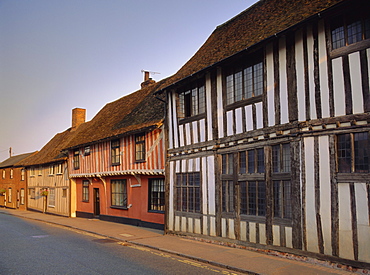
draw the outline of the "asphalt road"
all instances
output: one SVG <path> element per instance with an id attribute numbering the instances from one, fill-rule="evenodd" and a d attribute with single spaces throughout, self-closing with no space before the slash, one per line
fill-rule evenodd
<path id="1" fill-rule="evenodd" d="M 117 274 L 236 274 L 224 269 L 200 263 L 176 256 L 145 248 L 115 241 L 111 239 L 104 239 L 103 237 L 41 222 L 26 220 L 13 216 L 0 214 L 0 274 Z"/>

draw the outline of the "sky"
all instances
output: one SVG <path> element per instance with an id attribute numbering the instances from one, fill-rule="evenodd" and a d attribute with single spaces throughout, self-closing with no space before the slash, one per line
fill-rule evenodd
<path id="1" fill-rule="evenodd" d="M 174 74 L 193 56 L 218 25 L 227 21 L 252 5 L 257 0 L 158 0 L 154 1 L 144 0 L 0 0 L 0 162 L 8 158 L 10 146 L 14 155 L 38 151 L 55 135 L 71 127 L 71 117 L 72 109 L 77 107 L 86 109 L 86 121 L 91 120 L 104 105 L 139 89 L 144 76 L 142 70 L 156 72 L 150 75 L 154 80 L 158 81 Z"/>

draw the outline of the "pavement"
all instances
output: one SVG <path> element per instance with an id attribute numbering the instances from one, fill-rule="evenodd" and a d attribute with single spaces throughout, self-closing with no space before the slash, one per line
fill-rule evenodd
<path id="1" fill-rule="evenodd" d="M 97 235 L 103 238 L 112 239 L 127 245 L 139 246 L 157 250 L 162 252 L 184 257 L 196 261 L 217 266 L 241 273 L 254 274 L 345 274 L 357 273 L 364 274 L 370 274 L 370 270 L 358 269 L 353 269 L 347 266 L 334 264 L 305 257 L 295 257 L 286 253 L 280 253 L 286 257 L 279 256 L 279 253 L 271 255 L 246 248 L 243 249 L 201 241 L 191 238 L 174 235 L 164 235 L 163 231 L 150 229 L 117 223 L 104 221 L 97 219 L 75 218 L 71 218 L 47 214 L 31 211 L 25 211 L 0 208 L 0 214 L 6 214 L 16 216 L 25 219 L 35 220 L 66 227 L 75 230 Z"/>

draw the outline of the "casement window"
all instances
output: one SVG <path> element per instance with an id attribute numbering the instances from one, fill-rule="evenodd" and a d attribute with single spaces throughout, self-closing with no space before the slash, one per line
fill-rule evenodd
<path id="1" fill-rule="evenodd" d="M 291 181 L 291 152 L 289 143 L 284 143 L 286 144 L 281 144 L 272 146 L 272 173 L 273 195 L 273 213 L 275 218 L 280 218 L 291 219 L 292 215 L 291 188 L 292 190 Z"/>
<path id="2" fill-rule="evenodd" d="M 149 211 L 153 211 L 164 212 L 165 210 L 165 186 L 164 179 L 149 179 Z"/>
<path id="3" fill-rule="evenodd" d="M 21 170 L 21 181 L 24 181 L 25 179 L 25 170 L 23 167 Z"/>
<path id="4" fill-rule="evenodd" d="M 59 175 L 63 174 L 63 165 L 64 164 L 60 163 L 56 165 L 56 174 Z"/>
<path id="5" fill-rule="evenodd" d="M 34 177 L 36 175 L 35 170 L 34 166 L 33 168 L 32 166 L 30 169 L 30 177 Z"/>
<path id="6" fill-rule="evenodd" d="M 84 149 L 84 154 L 85 156 L 90 155 L 91 151 L 91 150 L 90 146 L 85 146 Z"/>
<path id="7" fill-rule="evenodd" d="M 22 188 L 20 190 L 20 204 L 23 205 L 25 204 L 25 190 L 26 189 Z"/>
<path id="8" fill-rule="evenodd" d="M 240 212 L 241 214 L 257 216 L 266 216 L 266 186 L 265 181 L 241 181 L 240 184 Z"/>
<path id="9" fill-rule="evenodd" d="M 54 174 L 54 167 L 55 169 L 54 165 L 50 165 L 49 168 L 49 176 L 55 175 Z"/>
<path id="10" fill-rule="evenodd" d="M 145 134 L 143 133 L 141 134 L 139 134 L 135 135 L 135 161 L 137 162 L 141 162 L 145 161 L 145 153 L 146 155 L 145 148 Z"/>
<path id="11" fill-rule="evenodd" d="M 85 202 L 89 202 L 89 182 L 88 180 L 84 180 L 82 183 L 82 201 Z"/>
<path id="12" fill-rule="evenodd" d="M 177 211 L 187 212 L 200 213 L 201 211 L 201 176 L 199 172 L 194 172 L 190 173 L 178 173 L 176 176 L 176 203 L 177 203 L 176 207 Z"/>
<path id="13" fill-rule="evenodd" d="M 356 43 L 370 38 L 370 14 L 369 9 L 365 9 L 362 11 L 358 11 L 355 13 L 351 12 L 337 17 L 331 22 L 331 36 L 332 48 L 333 50 Z"/>
<path id="14" fill-rule="evenodd" d="M 7 201 L 8 203 L 12 203 L 12 188 L 8 188 L 8 196 Z"/>
<path id="15" fill-rule="evenodd" d="M 111 205 L 114 207 L 118 207 L 127 208 L 127 184 L 125 179 L 121 180 L 112 180 L 111 183 Z"/>
<path id="16" fill-rule="evenodd" d="M 35 199 L 35 195 L 36 191 L 35 193 L 35 188 L 29 188 L 29 195 L 31 199 Z"/>
<path id="17" fill-rule="evenodd" d="M 234 171 L 233 167 L 234 165 L 234 156 L 231 152 L 230 154 L 223 154 L 222 157 L 222 174 L 225 174 L 232 175 Z"/>
<path id="18" fill-rule="evenodd" d="M 234 182 L 232 181 L 222 181 L 222 211 L 225 212 L 234 212 L 234 206 L 235 190 Z"/>
<path id="19" fill-rule="evenodd" d="M 77 150 L 74 150 L 73 159 L 73 166 L 75 170 L 79 169 L 80 167 L 80 152 L 77 148 Z"/>
<path id="20" fill-rule="evenodd" d="M 182 92 L 180 92 L 178 96 L 179 100 L 178 113 L 178 117 L 181 119 L 195 116 L 200 115 L 205 113 L 205 90 L 204 81 L 200 82 L 202 83 L 198 83 L 190 88 Z"/>
<path id="21" fill-rule="evenodd" d="M 233 104 L 233 103 L 257 97 L 262 95 L 264 90 L 264 78 L 263 65 L 262 58 L 256 60 L 252 63 L 238 68 L 230 69 L 226 76 L 226 101 L 227 105 Z"/>
<path id="22" fill-rule="evenodd" d="M 120 140 L 118 139 L 116 140 L 111 141 L 111 164 L 114 165 L 119 165 L 120 163 Z"/>
<path id="23" fill-rule="evenodd" d="M 263 147 L 258 149 L 253 149 L 245 151 L 239 153 L 239 172 L 240 174 L 244 174 L 249 173 L 249 174 L 258 173 L 264 173 L 265 171 L 264 158 L 264 151 Z"/>
<path id="24" fill-rule="evenodd" d="M 55 188 L 49 188 L 48 197 L 47 195 L 48 202 L 48 206 L 51 207 L 55 207 Z"/>
<path id="25" fill-rule="evenodd" d="M 337 171 L 340 173 L 369 173 L 370 169 L 369 166 L 370 164 L 369 159 L 370 147 L 369 136 L 369 132 L 362 132 L 358 133 L 353 133 L 343 134 L 337 135 Z"/>
<path id="26" fill-rule="evenodd" d="M 10 169 L 10 179 L 13 179 L 13 169 Z"/>

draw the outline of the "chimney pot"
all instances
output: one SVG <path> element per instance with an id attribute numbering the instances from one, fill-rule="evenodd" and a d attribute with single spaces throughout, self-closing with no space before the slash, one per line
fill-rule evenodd
<path id="1" fill-rule="evenodd" d="M 78 126 L 84 123 L 86 118 L 86 109 L 80 108 L 74 108 L 72 111 L 72 131 L 76 130 Z"/>

